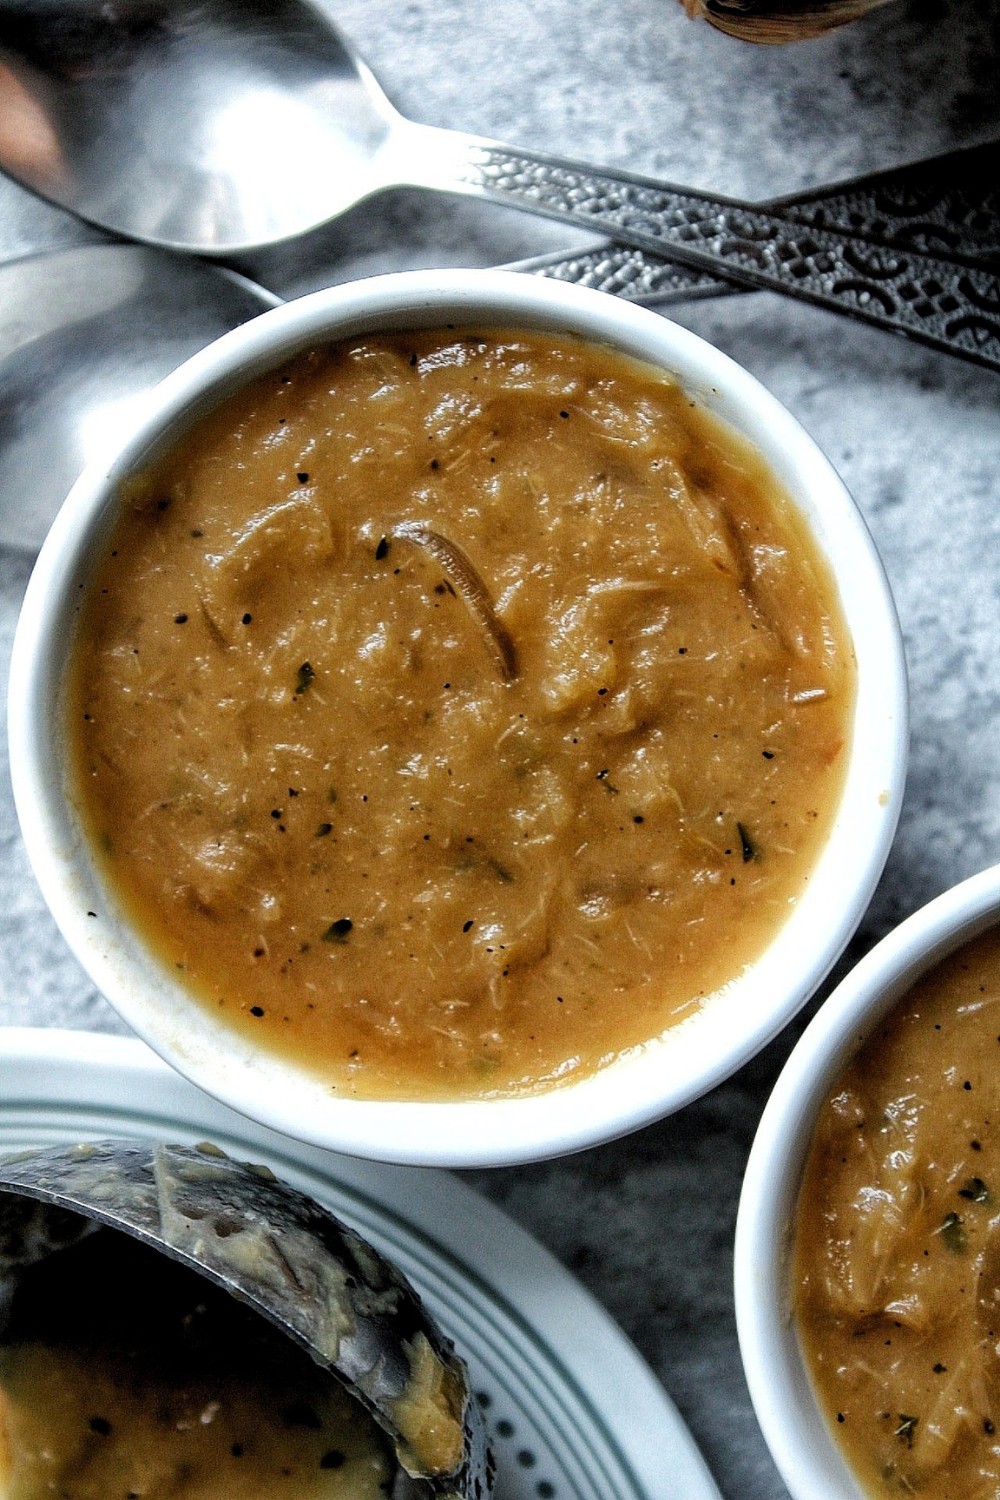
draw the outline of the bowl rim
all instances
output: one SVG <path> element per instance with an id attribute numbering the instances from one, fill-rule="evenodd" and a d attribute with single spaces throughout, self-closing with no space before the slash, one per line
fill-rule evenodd
<path id="1" fill-rule="evenodd" d="M 858 962 L 817 1011 L 786 1061 L 761 1116 L 746 1167 L 737 1216 L 734 1251 L 734 1288 L 737 1329 L 744 1370 L 758 1422 L 777 1467 L 794 1500 L 866 1500 L 866 1493 L 848 1465 L 816 1397 L 794 1326 L 790 1280 L 794 1219 L 799 1187 L 819 1110 L 835 1080 L 873 1030 L 925 972 L 1000 919 L 1000 864 L 995 864 L 953 886 L 907 917 Z"/>
<path id="2" fill-rule="evenodd" d="M 48 535 L 29 583 L 15 636 L 9 687 L 9 746 L 15 803 L 35 876 L 65 938 L 100 991 L 147 1042 L 192 1081 L 245 1114 L 301 1140 L 362 1156 L 411 1164 L 464 1167 L 513 1164 L 572 1152 L 623 1135 L 683 1106 L 733 1072 L 777 1033 L 821 983 L 860 921 L 888 856 L 902 797 L 907 751 L 907 692 L 902 640 L 885 573 L 861 515 L 829 461 L 785 408 L 748 372 L 696 335 L 651 311 L 591 290 L 511 271 L 400 272 L 331 288 L 265 312 L 196 354 L 157 387 L 137 425 L 114 456 L 90 466 L 74 485 Z M 130 964 L 127 948 L 101 919 L 110 903 L 87 863 L 82 833 L 70 814 L 58 761 L 61 666 L 89 551 L 110 514 L 119 481 L 194 418 L 240 386 L 312 344 L 371 331 L 452 324 L 569 332 L 676 373 L 689 394 L 753 441 L 801 510 L 837 582 L 858 665 L 855 725 L 841 806 L 803 897 L 760 960 L 671 1032 L 581 1080 L 524 1097 L 448 1102 L 332 1099 L 300 1070 L 254 1053 L 235 1032 L 227 1032 L 225 1055 L 189 1008 L 181 1028 L 157 1011 L 164 978 Z"/>

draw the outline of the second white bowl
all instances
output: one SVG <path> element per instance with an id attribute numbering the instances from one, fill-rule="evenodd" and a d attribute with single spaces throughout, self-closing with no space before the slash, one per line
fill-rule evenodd
<path id="1" fill-rule="evenodd" d="M 866 1493 L 848 1465 L 834 1437 L 829 1416 L 819 1408 L 795 1325 L 792 1271 L 793 1232 L 799 1190 L 820 1108 L 856 1051 L 915 983 L 938 963 L 1000 919 L 1000 865 L 972 877 L 922 908 L 879 943 L 851 972 L 819 1010 L 788 1059 L 761 1118 L 746 1170 L 737 1220 L 735 1255 L 735 1299 L 740 1346 L 755 1411 L 773 1458 L 795 1500 L 865 1500 Z"/>

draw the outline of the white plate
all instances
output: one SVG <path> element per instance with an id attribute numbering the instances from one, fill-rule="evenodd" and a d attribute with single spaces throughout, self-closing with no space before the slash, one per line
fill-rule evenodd
<path id="1" fill-rule="evenodd" d="M 607 1314 L 553 1257 L 489 1203 L 444 1172 L 367 1163 L 301 1145 L 244 1119 L 194 1088 L 136 1040 L 52 1029 L 0 1028 L 0 1149 L 101 1136 L 155 1138 L 192 1143 L 209 1137 L 232 1154 L 266 1162 L 276 1173 L 324 1203 L 388 1254 L 412 1281 L 468 1362 L 475 1389 L 485 1409 L 498 1462 L 497 1500 L 721 1500 L 694 1441 L 655 1377 Z"/>

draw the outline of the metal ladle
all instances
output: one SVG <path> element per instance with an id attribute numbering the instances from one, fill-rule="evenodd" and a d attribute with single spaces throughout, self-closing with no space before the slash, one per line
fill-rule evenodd
<path id="1" fill-rule="evenodd" d="M 393 108 L 369 71 L 320 10 L 303 0 L 81 0 L 0 0 L 0 167 L 34 190 L 96 224 L 137 240 L 212 255 L 233 254 L 299 235 L 390 186 L 416 186 L 473 195 L 559 218 L 743 285 L 769 287 L 978 360 L 996 358 L 998 277 L 933 254 L 906 253 L 839 228 L 804 226 L 775 208 L 736 202 L 408 121 Z"/>

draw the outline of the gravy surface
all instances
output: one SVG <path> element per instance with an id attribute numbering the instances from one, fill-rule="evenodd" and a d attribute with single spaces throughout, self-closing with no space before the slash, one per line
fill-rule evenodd
<path id="1" fill-rule="evenodd" d="M 1000 1492 L 1000 957 L 1000 930 L 992 930 L 950 957 L 917 985 L 870 1038 L 830 1094 L 820 1117 L 801 1191 L 796 1223 L 795 1269 L 799 1331 L 820 1400 L 853 1468 L 873 1496 L 919 1495 L 927 1500 L 994 1500 Z"/>
<path id="2" fill-rule="evenodd" d="M 370 1097 L 464 1097 L 523 1092 L 564 1081 L 656 1036 L 703 1003 L 758 956 L 801 894 L 828 830 L 842 784 L 853 711 L 854 659 L 831 581 L 804 525 L 757 455 L 660 374 L 603 348 L 548 335 L 446 330 L 367 338 L 309 353 L 226 401 L 136 483 L 81 616 L 70 695 L 79 795 L 114 886 L 194 993 L 265 1047 L 299 1059 L 341 1092 Z"/>
<path id="3" fill-rule="evenodd" d="M 376 1424 L 328 1373 L 265 1321 L 193 1272 L 119 1233 L 101 1230 L 28 1271 L 0 1343 L 0 1496 L 7 1500 L 243 1500 L 248 1497 L 295 1500 L 383 1500 L 396 1465 Z"/>

